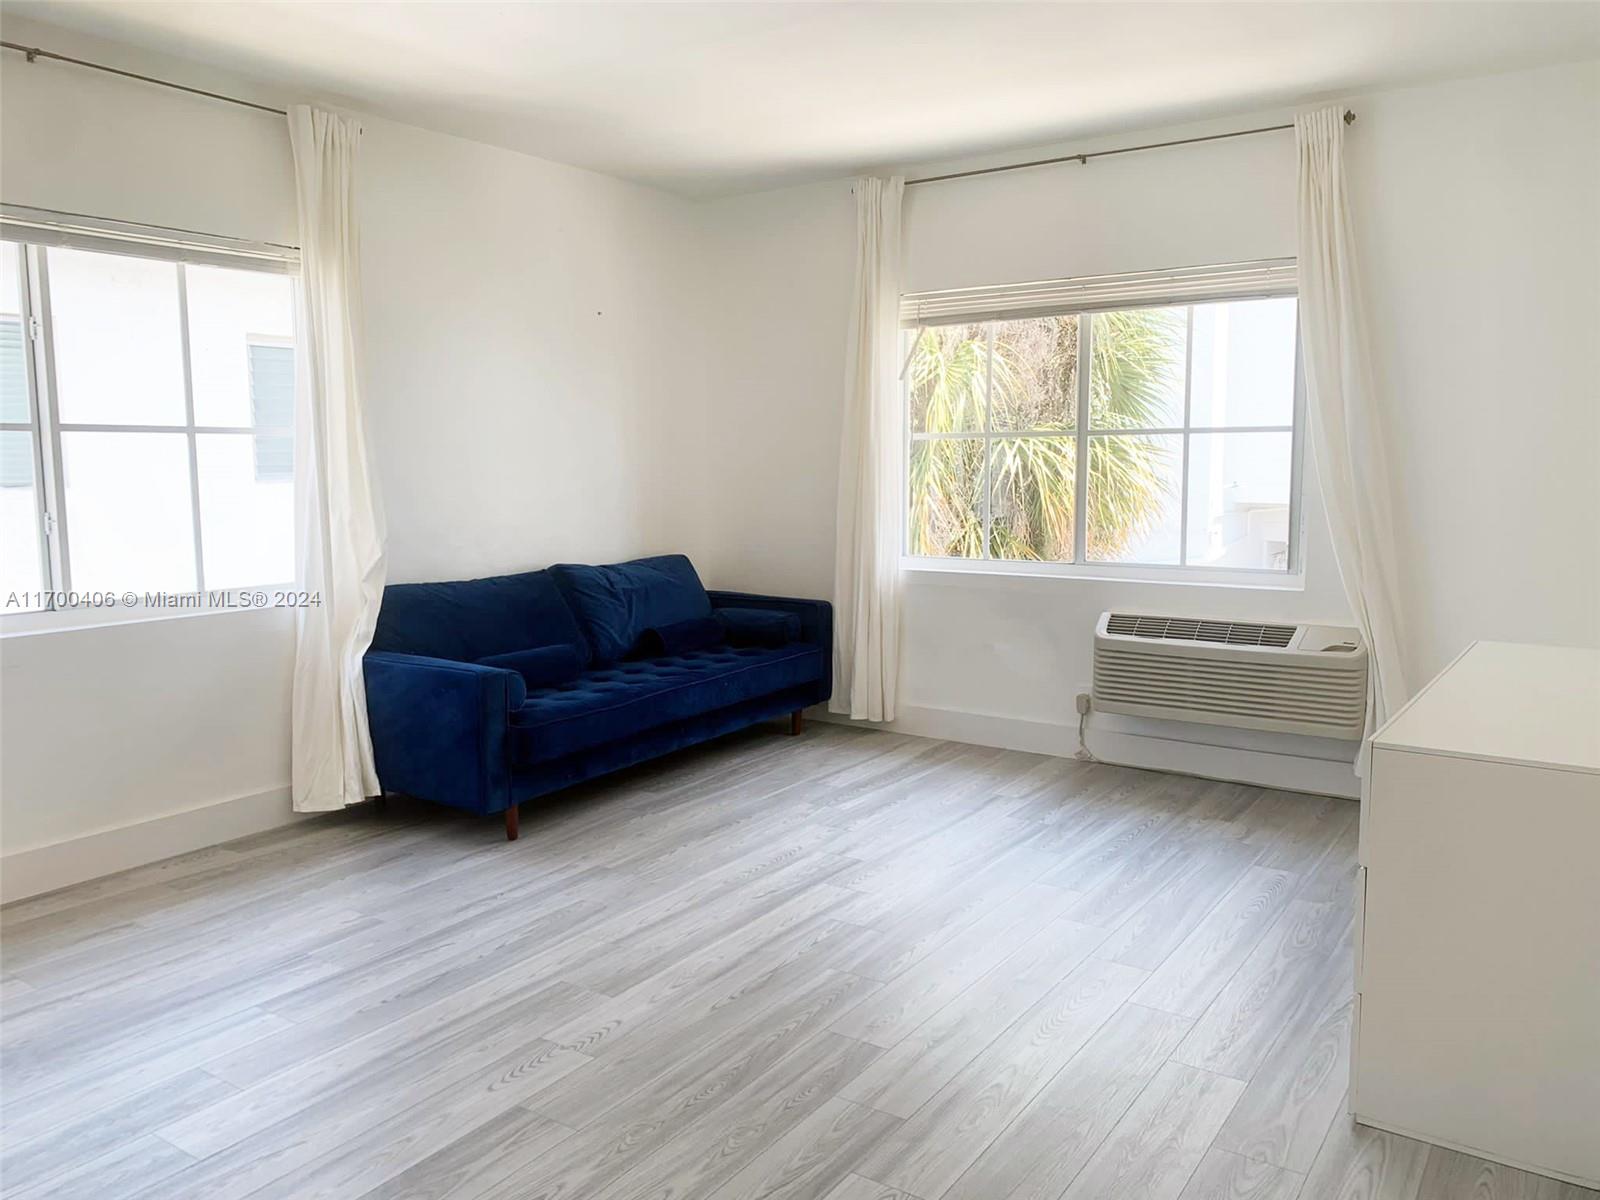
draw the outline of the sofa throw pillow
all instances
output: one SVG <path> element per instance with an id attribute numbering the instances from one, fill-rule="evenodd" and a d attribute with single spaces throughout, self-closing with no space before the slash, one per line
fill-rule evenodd
<path id="1" fill-rule="evenodd" d="M 726 628 L 714 617 L 702 617 L 645 630 L 633 652 L 633 657 L 654 657 L 679 655 L 723 645 L 727 640 Z"/>
<path id="2" fill-rule="evenodd" d="M 666 555 L 601 566 L 558 564 L 549 570 L 586 635 L 597 663 L 608 664 L 622 659 L 638 643 L 645 630 L 711 616 L 711 602 L 692 564 L 684 555 Z"/>
<path id="3" fill-rule="evenodd" d="M 728 641 L 736 646 L 754 646 L 776 648 L 800 640 L 801 632 L 799 616 L 794 613 L 772 610 L 729 607 L 716 609 L 716 616 L 726 629 Z"/>
<path id="4" fill-rule="evenodd" d="M 515 671 L 521 676 L 530 691 L 576 680 L 582 675 L 585 666 L 582 652 L 570 645 L 554 645 L 488 656 L 476 660 L 478 664 Z"/>

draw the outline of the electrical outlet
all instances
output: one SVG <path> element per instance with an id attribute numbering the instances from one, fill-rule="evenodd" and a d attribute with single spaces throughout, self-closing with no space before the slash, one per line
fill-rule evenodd
<path id="1" fill-rule="evenodd" d="M 1091 694 L 1087 692 L 1080 692 L 1075 696 L 1076 708 L 1076 712 L 1080 715 L 1087 715 L 1091 710 Z"/>

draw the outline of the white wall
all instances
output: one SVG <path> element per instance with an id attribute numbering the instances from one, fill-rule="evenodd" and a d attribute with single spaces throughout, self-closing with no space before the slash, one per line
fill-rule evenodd
<path id="1" fill-rule="evenodd" d="M 1474 637 L 1590 644 L 1600 639 L 1600 360 L 1600 211 L 1597 64 L 1588 63 L 1356 97 L 1349 160 L 1371 296 L 1379 374 L 1391 409 L 1414 678 L 1420 685 Z M 718 583 L 828 594 L 832 575 L 831 522 L 854 208 L 845 182 L 708 203 L 702 215 L 715 274 L 713 323 L 721 346 L 705 419 L 715 472 L 700 541 Z M 910 188 L 905 212 L 907 289 L 917 290 L 1294 254 L 1294 147 L 1289 133 Z M 1348 620 L 1313 480 L 1308 480 L 1305 590 L 1297 592 L 912 572 L 906 584 L 903 728 L 1068 753 L 1075 739 L 1072 697 L 1089 679 L 1092 621 L 1106 607 L 1279 619 Z M 1268 779 L 1283 763 L 1173 743 L 1179 737 L 1336 758 L 1344 747 L 1103 719 L 1095 745 L 1104 755 L 1215 774 L 1249 770 Z M 1287 120 L 1284 112 L 1017 154 L 1032 157 Z M 1315 761 L 1293 765 L 1288 778 L 1303 785 L 1349 791 L 1353 776 Z"/>
<path id="2" fill-rule="evenodd" d="M 391 581 L 438 579 L 523 569 L 565 559 L 604 561 L 673 546 L 677 490 L 683 481 L 667 448 L 681 433 L 684 404 L 698 394 L 700 330 L 689 203 L 600 175 L 400 125 L 366 119 L 363 142 L 362 213 L 368 367 L 372 422 L 388 518 Z"/>
<path id="3" fill-rule="evenodd" d="M 1360 100 L 1361 119 L 1348 138 L 1348 155 L 1382 388 L 1389 401 L 1408 630 L 1414 647 L 1413 682 L 1423 683 L 1475 638 L 1600 645 L 1600 63 L 1591 62 L 1378 94 Z"/>
<path id="4" fill-rule="evenodd" d="M 522 569 L 562 558 L 603 559 L 675 547 L 684 479 L 673 452 L 690 434 L 681 412 L 701 367 L 686 333 L 699 331 L 693 236 L 687 202 L 585 171 L 383 121 L 365 120 L 361 193 L 371 420 L 390 533 L 391 578 L 397 581 Z M 293 628 L 286 612 L 194 616 L 0 638 L 0 842 L 7 899 L 288 821 L 288 717 Z M 0 63 L 0 200 L 278 242 L 296 241 L 291 157 L 282 118 L 6 53 Z M 194 68 L 7 18 L 7 36 L 166 77 L 195 80 Z M 285 100 L 242 81 L 205 77 L 204 85 L 282 106 Z"/>
<path id="5" fill-rule="evenodd" d="M 778 191 L 706 204 L 701 211 L 707 277 L 708 383 L 697 413 L 700 464 L 699 517 L 690 531 L 689 550 L 710 584 L 806 596 L 830 596 L 834 560 L 834 518 L 848 304 L 854 266 L 854 203 L 847 181 Z"/>

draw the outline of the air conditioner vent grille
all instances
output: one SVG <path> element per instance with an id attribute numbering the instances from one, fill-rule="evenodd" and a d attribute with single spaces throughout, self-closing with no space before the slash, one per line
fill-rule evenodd
<path id="1" fill-rule="evenodd" d="M 1221 621 L 1111 613 L 1107 621 L 1106 630 L 1107 634 L 1152 640 L 1181 641 L 1210 644 L 1283 648 L 1290 646 L 1296 632 L 1296 626 L 1290 625 Z"/>
<path id="2" fill-rule="evenodd" d="M 1356 630 L 1336 626 L 1275 624 L 1102 612 L 1095 636 L 1092 695 L 1095 710 L 1125 715 L 1352 740 L 1362 736 L 1366 705 L 1367 655 Z"/>

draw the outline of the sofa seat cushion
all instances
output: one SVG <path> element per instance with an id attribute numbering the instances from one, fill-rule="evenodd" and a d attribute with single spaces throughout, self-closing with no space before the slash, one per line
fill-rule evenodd
<path id="1" fill-rule="evenodd" d="M 638 733 L 822 678 L 828 666 L 818 645 L 804 643 L 775 648 L 721 646 L 680 655 L 625 662 L 589 671 L 577 681 L 531 692 L 525 703 L 511 714 L 512 759 L 517 766 L 528 766 L 624 739 Z"/>

